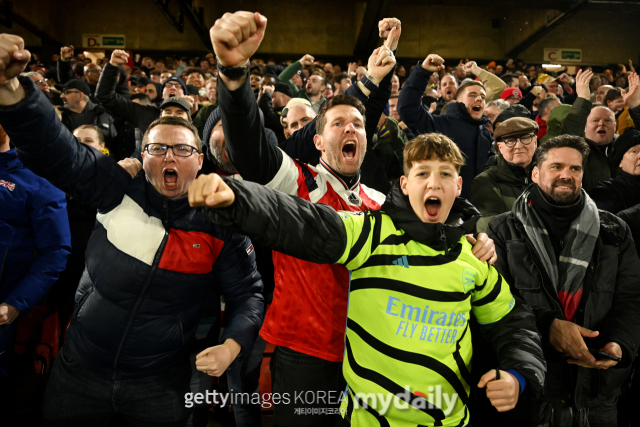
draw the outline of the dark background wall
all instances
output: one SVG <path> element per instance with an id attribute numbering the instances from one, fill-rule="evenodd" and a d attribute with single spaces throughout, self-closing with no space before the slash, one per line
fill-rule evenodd
<path id="1" fill-rule="evenodd" d="M 202 9 L 201 22 L 193 23 L 185 12 L 183 33 L 173 27 L 155 0 L 113 0 L 98 2 L 82 0 L 21 0 L 12 2 L 12 28 L 0 24 L 0 31 L 14 33 L 23 37 L 27 46 L 41 52 L 46 59 L 63 43 L 81 47 L 83 33 L 125 34 L 126 48 L 139 52 L 168 51 L 201 52 L 208 51 L 208 29 L 222 13 L 240 10 L 259 11 L 269 19 L 266 37 L 258 53 L 265 56 L 297 58 L 306 52 L 318 57 L 363 58 L 378 42 L 375 29 L 379 17 L 392 16 L 402 19 L 403 29 L 398 56 L 402 58 L 423 58 L 429 53 L 437 53 L 451 61 L 466 58 L 482 61 L 503 60 L 512 56 L 531 62 L 543 62 L 543 48 L 582 48 L 583 64 L 626 63 L 630 58 L 637 62 L 640 57 L 640 45 L 637 41 L 640 25 L 640 2 L 635 0 L 609 2 L 602 0 L 597 2 L 561 0 L 524 2 L 515 0 L 475 1 L 459 0 L 454 3 L 438 0 L 373 0 L 365 1 L 343 0 L 259 0 L 212 1 L 186 0 L 156 0 L 167 3 L 166 10 L 170 16 L 177 17 L 181 3 L 183 11 Z M 573 9 L 568 18 L 527 47 L 521 45 L 564 12 Z M 0 7 L 0 18 L 6 18 L 6 10 Z M 512 51 L 520 46 L 519 52 Z"/>

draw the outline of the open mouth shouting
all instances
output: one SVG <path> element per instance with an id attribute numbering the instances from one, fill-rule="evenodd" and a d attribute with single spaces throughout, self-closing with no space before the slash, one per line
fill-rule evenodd
<path id="1" fill-rule="evenodd" d="M 472 111 L 474 111 L 476 113 L 480 113 L 482 111 L 482 107 L 480 105 L 476 105 L 472 107 Z"/>
<path id="2" fill-rule="evenodd" d="M 178 173 L 175 169 L 171 168 L 167 168 L 163 170 L 163 186 L 165 190 L 172 191 L 176 190 L 177 187 Z"/>
<path id="3" fill-rule="evenodd" d="M 426 200 L 424 205 L 428 220 L 433 221 L 437 221 L 439 217 L 441 209 L 442 204 L 440 198 L 433 196 L 429 196 Z"/>
<path id="4" fill-rule="evenodd" d="M 357 161 L 357 140 L 349 140 L 344 143 L 342 150 L 342 157 L 344 161 L 349 162 Z"/>

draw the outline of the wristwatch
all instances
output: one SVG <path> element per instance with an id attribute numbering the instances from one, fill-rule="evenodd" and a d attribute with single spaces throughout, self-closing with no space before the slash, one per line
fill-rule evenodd
<path id="1" fill-rule="evenodd" d="M 360 81 L 365 87 L 371 91 L 374 91 L 378 89 L 378 85 L 377 85 L 370 80 L 368 74 L 365 74 Z"/>
<path id="2" fill-rule="evenodd" d="M 247 75 L 249 71 L 249 62 L 244 66 L 238 67 L 234 67 L 228 66 L 226 67 L 221 65 L 220 61 L 216 58 L 217 65 L 217 69 L 218 69 L 220 73 L 233 80 L 237 80 Z"/>

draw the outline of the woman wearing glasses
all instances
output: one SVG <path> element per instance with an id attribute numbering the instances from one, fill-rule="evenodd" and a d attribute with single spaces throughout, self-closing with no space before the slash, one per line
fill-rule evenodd
<path id="1" fill-rule="evenodd" d="M 531 171 L 533 167 L 533 158 L 537 145 L 537 138 L 538 126 L 536 122 L 526 118 L 516 117 L 507 120 L 499 124 L 494 131 L 494 136 L 499 153 L 497 165 L 489 167 L 482 173 L 475 177 L 471 192 L 471 203 L 483 214 L 476 226 L 478 232 L 485 232 L 488 224 L 494 216 L 511 210 L 514 202 L 531 182 Z"/>

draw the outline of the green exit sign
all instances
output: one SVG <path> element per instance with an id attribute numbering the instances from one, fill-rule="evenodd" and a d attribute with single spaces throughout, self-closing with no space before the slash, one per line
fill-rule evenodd
<path id="1" fill-rule="evenodd" d="M 565 50 L 561 51 L 561 59 L 563 60 L 567 60 L 580 61 L 581 59 L 581 50 Z"/>
<path id="2" fill-rule="evenodd" d="M 123 37 L 102 37 L 102 46 L 105 47 L 124 47 L 125 43 L 125 38 Z"/>
<path id="3" fill-rule="evenodd" d="M 83 48 L 125 48 L 125 35 L 111 34 L 83 34 Z"/>

